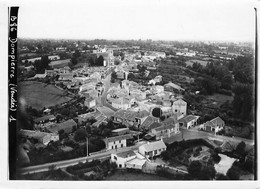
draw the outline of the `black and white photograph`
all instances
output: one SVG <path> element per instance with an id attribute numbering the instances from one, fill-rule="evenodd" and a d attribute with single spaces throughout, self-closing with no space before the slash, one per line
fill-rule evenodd
<path id="1" fill-rule="evenodd" d="M 5 172 L 9 181 L 61 181 L 71 181 L 76 184 L 81 181 L 86 184 L 92 181 L 113 181 L 115 185 L 119 181 L 132 181 L 125 184 L 135 181 L 156 181 L 159 187 L 166 183 L 172 187 L 176 180 L 188 184 L 195 180 L 206 184 L 213 180 L 215 186 L 224 181 L 250 181 L 247 188 L 258 188 L 254 183 L 258 180 L 257 145 L 257 84 L 258 40 L 257 36 L 258 14 L 257 1 L 245 0 L 236 1 L 232 0 L 120 0 L 72 1 L 48 0 L 46 1 L 16 1 L 12 2 L 0 1 L 2 10 L 6 13 L 5 21 L 7 33 L 4 37 L 5 53 L 5 82 L 8 87 L 7 106 L 5 118 L 6 134 L 7 166 Z"/>

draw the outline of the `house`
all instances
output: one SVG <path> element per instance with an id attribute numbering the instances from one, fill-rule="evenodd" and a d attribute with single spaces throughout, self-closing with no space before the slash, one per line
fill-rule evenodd
<path id="1" fill-rule="evenodd" d="M 125 142 L 129 139 L 132 139 L 133 138 L 132 134 L 128 134 L 126 135 L 122 135 L 108 138 L 104 139 L 104 141 L 106 145 L 107 150 L 118 149 L 118 148 L 122 148 L 127 146 L 127 142 Z"/>
<path id="2" fill-rule="evenodd" d="M 126 135 L 124 134 L 129 134 L 130 132 L 129 128 L 120 128 L 118 129 L 112 130 L 112 134 L 115 136 Z"/>
<path id="3" fill-rule="evenodd" d="M 68 120 L 64 122 L 48 126 L 47 129 L 48 131 L 53 133 L 57 133 L 61 130 L 64 130 L 64 132 L 69 134 L 70 133 L 73 131 L 73 127 L 77 127 L 77 123 L 72 119 Z"/>
<path id="4" fill-rule="evenodd" d="M 84 102 L 84 105 L 88 107 L 88 108 L 92 108 L 96 106 L 96 100 L 94 98 L 90 97 L 91 98 L 86 98 Z"/>
<path id="5" fill-rule="evenodd" d="M 158 156 L 164 151 L 166 151 L 166 147 L 165 143 L 161 140 L 153 142 L 148 142 L 147 144 L 143 144 L 143 145 L 139 147 L 139 153 L 147 158 L 152 158 L 156 156 Z"/>
<path id="6" fill-rule="evenodd" d="M 119 153 L 112 153 L 111 156 L 111 162 L 115 162 L 117 164 L 118 168 L 125 168 L 126 166 L 126 162 L 127 162 L 136 158 L 136 153 L 135 155 L 134 151 L 130 150 L 132 151 L 128 151 Z"/>
<path id="7" fill-rule="evenodd" d="M 73 79 L 73 73 L 63 73 L 59 74 L 59 81 L 72 81 Z"/>
<path id="8" fill-rule="evenodd" d="M 145 120 L 147 116 L 148 118 L 149 112 L 145 111 L 146 110 L 135 112 L 136 111 L 124 110 L 118 110 L 112 117 L 114 122 L 118 122 L 123 124 L 127 126 L 137 126 L 142 125 L 142 124 Z"/>
<path id="9" fill-rule="evenodd" d="M 189 115 L 187 115 L 187 116 L 179 120 L 179 125 L 182 127 L 184 127 L 188 129 L 195 126 L 196 124 L 197 126 L 197 122 L 199 118 L 199 116 Z"/>
<path id="10" fill-rule="evenodd" d="M 184 91 L 184 89 L 176 84 L 175 84 L 171 82 L 168 83 L 164 85 L 164 90 L 166 91 L 175 92 L 180 93 L 178 92 Z"/>
<path id="11" fill-rule="evenodd" d="M 157 127 L 151 128 L 151 133 L 155 135 L 157 140 L 160 139 L 170 137 L 178 133 L 179 133 L 179 123 L 176 118 L 172 117 L 171 117 L 162 122 L 158 124 L 157 123 Z"/>
<path id="12" fill-rule="evenodd" d="M 69 60 L 71 59 L 66 59 L 64 60 L 60 60 L 52 61 L 50 62 L 50 66 L 53 68 L 62 68 L 68 66 L 71 61 Z"/>
<path id="13" fill-rule="evenodd" d="M 204 128 L 202 128 L 206 131 L 210 132 L 214 132 L 216 133 L 224 128 L 225 124 L 225 122 L 219 117 L 217 117 L 213 119 L 204 123 Z"/>
<path id="14" fill-rule="evenodd" d="M 50 125 L 56 123 L 56 117 L 53 115 L 49 115 L 45 116 L 42 117 L 38 118 L 37 118 L 33 120 L 35 128 L 36 127 L 40 127 L 38 126 L 42 127 Z"/>
<path id="15" fill-rule="evenodd" d="M 172 107 L 173 114 L 174 113 L 178 113 L 178 112 L 184 115 L 185 117 L 187 110 L 187 104 L 184 100 L 180 99 L 179 99 L 175 101 L 174 100 Z"/>
<path id="16" fill-rule="evenodd" d="M 32 139 L 36 142 L 34 143 L 40 143 L 45 145 L 49 145 L 47 144 L 51 141 L 55 141 L 54 142 L 59 140 L 59 135 L 54 133 L 50 133 L 37 131 L 31 130 L 25 130 L 21 129 L 19 133 L 24 137 L 29 138 L 27 139 Z"/>
<path id="17" fill-rule="evenodd" d="M 146 130 L 148 130 L 151 126 L 153 123 L 158 122 L 159 122 L 159 119 L 152 116 L 148 116 L 145 120 L 141 125 L 141 129 L 142 128 Z"/>

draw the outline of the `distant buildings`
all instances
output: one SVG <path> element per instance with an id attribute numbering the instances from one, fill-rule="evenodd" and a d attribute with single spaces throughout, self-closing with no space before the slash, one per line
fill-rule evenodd
<path id="1" fill-rule="evenodd" d="M 150 112 L 144 111 L 146 110 L 142 111 L 136 112 L 128 110 L 118 110 L 112 117 L 114 122 L 118 122 L 123 124 L 127 126 L 138 126 L 142 125 L 146 118 L 148 117 L 149 113 Z"/>
<path id="2" fill-rule="evenodd" d="M 33 120 L 35 128 L 36 127 L 43 127 L 56 123 L 56 117 L 53 115 L 48 115 L 46 116 L 42 116 L 44 117 L 37 118 Z"/>

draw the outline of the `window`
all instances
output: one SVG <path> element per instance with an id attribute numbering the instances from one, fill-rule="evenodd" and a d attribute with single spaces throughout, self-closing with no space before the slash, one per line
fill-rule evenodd
<path id="1" fill-rule="evenodd" d="M 117 158 L 118 157 L 114 156 L 114 159 L 117 160 Z"/>
<path id="2" fill-rule="evenodd" d="M 177 112 L 177 110 L 174 111 Z"/>
<path id="3" fill-rule="evenodd" d="M 119 143 L 121 143 L 121 140 L 119 140 Z"/>
<path id="4" fill-rule="evenodd" d="M 155 156 L 157 154 L 157 150 L 155 150 L 154 152 Z"/>
<path id="5" fill-rule="evenodd" d="M 112 148 L 113 150 L 113 145 Z"/>
<path id="6" fill-rule="evenodd" d="M 123 165 L 119 164 L 119 168 L 123 167 L 121 166 Z"/>
<path id="7" fill-rule="evenodd" d="M 115 140 L 114 143 L 115 145 Z"/>
<path id="8" fill-rule="evenodd" d="M 123 144 L 121 144 L 121 147 L 123 147 Z"/>

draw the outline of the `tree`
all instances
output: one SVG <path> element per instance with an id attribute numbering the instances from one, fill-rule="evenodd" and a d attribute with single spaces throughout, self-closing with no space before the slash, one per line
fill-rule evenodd
<path id="1" fill-rule="evenodd" d="M 152 111 L 152 115 L 157 118 L 160 118 L 162 115 L 162 110 L 159 108 L 154 108 Z"/>
<path id="2" fill-rule="evenodd" d="M 237 146 L 235 150 L 236 153 L 243 157 L 245 156 L 245 149 L 246 145 L 244 141 L 241 141 Z"/>
<path id="3" fill-rule="evenodd" d="M 97 60 L 96 65 L 99 66 L 103 66 L 104 64 L 104 59 L 102 55 L 100 55 Z"/>
<path id="4" fill-rule="evenodd" d="M 193 161 L 189 164 L 188 169 L 188 173 L 192 176 L 196 178 L 197 178 L 202 168 L 202 163 L 201 165 L 200 161 L 196 161 L 198 160 L 194 161 Z"/>
<path id="5" fill-rule="evenodd" d="M 74 138 L 75 141 L 81 141 L 86 139 L 87 135 L 87 133 L 85 129 L 83 128 L 78 129 L 75 133 Z"/>
<path id="6" fill-rule="evenodd" d="M 239 180 L 240 177 L 240 173 L 239 168 L 238 168 L 234 166 L 233 166 L 227 171 L 227 175 L 230 179 L 231 180 Z"/>

